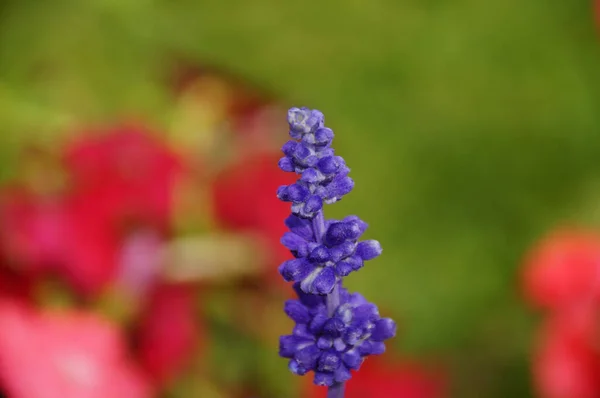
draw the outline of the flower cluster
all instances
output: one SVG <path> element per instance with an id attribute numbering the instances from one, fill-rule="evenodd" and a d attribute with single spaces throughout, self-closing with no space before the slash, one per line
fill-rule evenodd
<path id="1" fill-rule="evenodd" d="M 598 283 L 600 274 L 600 236 L 593 232 L 578 230 L 563 230 L 552 233 L 535 246 L 527 258 L 523 274 L 525 293 L 529 301 L 537 307 L 545 310 L 545 316 L 539 335 L 539 339 L 532 362 L 534 382 L 540 397 L 547 398 L 576 397 L 588 398 L 597 397 L 600 392 L 600 382 L 597 376 L 600 371 L 600 351 L 597 344 L 598 326 L 598 310 L 600 306 L 600 284 Z"/>
<path id="2" fill-rule="evenodd" d="M 89 396 L 148 397 L 170 384 L 188 365 L 204 334 L 197 317 L 195 286 L 189 283 L 171 281 L 165 275 L 161 252 L 173 237 L 171 216 L 177 183 L 184 170 L 185 159 L 145 127 L 123 124 L 105 130 L 84 132 L 47 160 L 68 183 L 40 193 L 38 186 L 15 182 L 13 186 L 0 186 L 0 321 L 2 325 L 0 351 L 0 394 L 18 397 L 48 397 L 47 390 L 65 397 Z M 44 308 L 45 301 L 64 296 L 64 306 L 76 305 L 80 312 L 69 311 L 57 319 Z M 45 163 L 40 175 L 46 177 L 53 170 Z M 142 385 L 138 392 L 120 384 Z M 128 334 L 136 344 L 125 347 Z M 120 322 L 108 323 L 107 314 Z M 116 336 L 126 325 L 132 329 Z M 122 353 L 109 354 L 122 345 Z M 98 379 L 85 385 L 81 379 Z M 100 312 L 95 317 L 84 316 L 95 311 Z M 42 348 L 47 355 L 40 359 L 39 353 Z"/>
<path id="3" fill-rule="evenodd" d="M 312 370 L 315 374 L 315 384 L 329 386 L 336 382 L 343 382 L 350 379 L 350 369 L 357 370 L 366 356 L 373 354 L 381 354 L 386 350 L 383 341 L 395 335 L 395 324 L 390 318 L 381 318 L 376 306 L 368 302 L 359 293 L 349 294 L 344 288 L 340 289 L 340 299 L 343 304 L 336 308 L 332 317 L 328 316 L 325 296 L 305 294 L 297 283 L 294 287 L 299 297 L 299 300 L 288 300 L 285 305 L 285 313 L 297 323 L 291 335 L 283 336 L 280 341 L 280 355 L 286 358 L 290 358 L 289 367 L 293 373 L 303 375 Z"/>
<path id="4" fill-rule="evenodd" d="M 363 267 L 364 261 L 372 259 L 381 254 L 382 250 L 379 242 L 372 240 L 358 242 L 358 238 L 363 234 L 368 225 L 355 216 L 348 216 L 341 221 L 333 220 L 328 220 L 324 222 L 325 232 L 321 244 L 317 243 L 312 227 L 311 221 L 292 215 L 285 220 L 290 232 L 286 232 L 282 238 L 282 242 L 293 254 L 297 258 L 284 262 L 280 267 L 280 272 L 286 281 L 301 282 L 301 288 L 305 293 L 318 294 L 327 294 L 331 293 L 336 283 L 343 277 Z"/>
<path id="5" fill-rule="evenodd" d="M 356 216 L 349 216 L 341 220 L 325 220 L 323 214 L 323 203 L 334 203 L 352 190 L 354 183 L 348 176 L 349 170 L 342 158 L 336 155 L 330 146 L 333 138 L 333 131 L 325 126 L 322 112 L 305 108 L 291 108 L 288 113 L 291 140 L 281 148 L 285 155 L 279 162 L 279 166 L 283 171 L 294 172 L 301 177 L 293 184 L 280 187 L 277 192 L 279 199 L 292 203 L 292 214 L 284 221 L 289 230 L 281 239 L 283 245 L 289 249 L 295 258 L 281 264 L 278 270 L 286 281 L 293 282 L 299 299 L 286 302 L 285 313 L 297 323 L 292 334 L 280 337 L 280 356 L 290 359 L 289 368 L 294 374 L 302 375 L 314 371 L 314 384 L 336 388 L 351 378 L 350 370 L 357 370 L 367 355 L 384 353 L 385 349 L 383 341 L 395 336 L 396 326 L 393 320 L 380 317 L 376 306 L 367 302 L 359 293 L 350 294 L 341 286 L 342 278 L 363 267 L 365 261 L 379 256 L 382 251 L 380 244 L 375 240 L 358 241 L 368 226 Z"/>
<path id="6" fill-rule="evenodd" d="M 331 204 L 339 200 L 353 189 L 354 183 L 352 179 L 347 176 L 350 171 L 342 157 L 334 156 L 334 151 L 330 147 L 333 137 L 333 131 L 324 126 L 324 118 L 322 113 L 316 110 L 292 108 L 288 113 L 288 121 L 290 125 L 290 136 L 294 139 L 289 141 L 283 146 L 282 150 L 285 155 L 279 162 L 279 166 L 283 171 L 301 173 L 300 179 L 294 184 L 287 186 L 283 186 L 277 191 L 277 195 L 282 201 L 292 202 L 292 213 L 301 217 L 312 218 L 322 209 L 323 203 Z"/>

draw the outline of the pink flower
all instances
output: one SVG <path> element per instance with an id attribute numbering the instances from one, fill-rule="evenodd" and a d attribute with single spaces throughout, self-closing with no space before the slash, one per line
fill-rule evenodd
<path id="1" fill-rule="evenodd" d="M 596 398 L 600 392 L 600 355 L 597 336 L 598 328 L 598 319 L 595 309 L 591 307 L 581 307 L 570 311 L 552 315 L 547 321 L 543 328 L 539 345 L 533 361 L 533 371 L 535 386 L 541 398 Z"/>
<path id="2" fill-rule="evenodd" d="M 592 232 L 577 230 L 559 230 L 542 239 L 529 254 L 525 262 L 523 278 L 525 293 L 530 302 L 543 308 L 556 310 L 594 301 L 597 302 L 600 297 L 600 236 Z"/>
<path id="3" fill-rule="evenodd" d="M 148 230 L 141 230 L 133 233 L 125 239 L 119 253 L 118 268 L 115 284 L 117 288 L 125 290 L 131 298 L 138 300 L 146 296 L 151 288 L 155 285 L 161 276 L 161 272 L 164 265 L 164 257 L 161 252 L 163 241 L 156 231 Z"/>
<path id="4" fill-rule="evenodd" d="M 106 320 L 92 314 L 80 312 L 51 312 L 37 313 L 13 302 L 3 301 L 0 306 L 0 379 L 8 395 L 13 398 L 104 398 L 108 397 L 123 398 L 143 398 L 153 396 L 149 385 L 142 375 L 127 358 L 125 344 L 116 326 Z"/>
<path id="5" fill-rule="evenodd" d="M 176 373 L 182 370 L 193 356 L 197 345 L 200 332 L 195 319 L 193 286 L 175 285 L 159 285 L 151 295 L 139 324 L 136 340 L 138 357 L 142 365 L 158 384 L 168 383 Z"/>

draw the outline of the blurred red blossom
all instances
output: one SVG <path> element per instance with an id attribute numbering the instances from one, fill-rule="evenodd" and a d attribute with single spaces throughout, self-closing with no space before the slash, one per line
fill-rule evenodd
<path id="1" fill-rule="evenodd" d="M 600 356 L 598 334 L 598 314 L 596 308 L 582 306 L 571 311 L 561 312 L 553 315 L 547 319 L 542 329 L 538 347 L 533 362 L 533 372 L 536 389 L 542 398 L 596 398 L 600 392 Z"/>
<path id="2" fill-rule="evenodd" d="M 14 398 L 75 398 L 86 397 L 143 398 L 152 396 L 150 385 L 144 378 L 142 374 L 128 359 L 124 340 L 117 327 L 108 321 L 91 313 L 77 312 L 37 312 L 10 301 L 1 301 L 0 306 L 0 317 L 2 324 L 0 331 L 0 379 L 7 395 Z"/>
<path id="3" fill-rule="evenodd" d="M 69 188 L 53 195 L 39 195 L 25 189 L 8 189 L 0 195 L 0 254 L 8 261 L 26 271 L 51 271 L 60 275 L 79 293 L 88 296 L 98 294 L 118 278 L 120 253 L 126 246 L 128 236 L 143 231 L 153 231 L 161 236 L 168 232 L 173 205 L 175 185 L 184 169 L 183 162 L 170 148 L 146 129 L 128 125 L 121 125 L 109 130 L 83 135 L 64 149 L 65 172 L 70 182 Z"/>
<path id="4" fill-rule="evenodd" d="M 368 358 L 357 372 L 353 373 L 352 377 L 346 386 L 345 398 L 382 397 L 425 398 L 440 398 L 448 396 L 448 385 L 446 376 L 443 371 L 428 369 L 418 362 L 405 361 L 389 363 L 379 358 Z M 311 383 L 304 394 L 305 398 L 326 398 L 327 388 L 314 385 L 310 377 L 304 378 Z"/>
<path id="5" fill-rule="evenodd" d="M 588 231 L 572 229 L 573 230 L 559 230 L 548 235 L 538 243 L 528 255 L 525 261 L 523 275 L 525 294 L 530 302 L 543 308 L 555 310 L 593 301 L 597 302 L 600 297 L 600 235 Z"/>
<path id="6" fill-rule="evenodd" d="M 273 153 L 264 153 L 241 159 L 236 163 L 231 165 L 216 176 L 212 185 L 212 191 L 214 214 L 221 227 L 237 231 L 245 231 L 259 234 L 265 241 L 268 251 L 272 258 L 268 261 L 272 266 L 266 271 L 277 280 L 281 279 L 275 268 L 283 261 L 291 256 L 288 250 L 280 244 L 280 238 L 287 229 L 283 221 L 290 215 L 290 205 L 280 201 L 276 195 L 276 191 L 279 186 L 286 184 L 292 184 L 298 178 L 292 173 L 285 173 L 276 166 L 281 155 Z"/>
<path id="7" fill-rule="evenodd" d="M 59 199 L 54 197 L 37 195 L 24 189 L 14 188 L 4 188 L 0 193 L 0 253 L 11 266 L 21 268 L 30 273 L 36 273 L 64 260 L 66 242 L 64 238 L 67 233 L 67 222 L 68 216 L 65 206 Z"/>
<path id="8" fill-rule="evenodd" d="M 547 310 L 532 362 L 532 370 L 535 388 L 541 398 L 596 398 L 600 392 L 600 350 L 598 309 L 600 294 L 600 235 L 593 232 L 580 229 L 562 229 L 551 233 L 539 242 L 527 256 L 523 270 L 525 293 L 530 302 Z"/>
<path id="9" fill-rule="evenodd" d="M 119 251 L 124 248 L 126 236 L 140 230 L 167 232 L 173 207 L 175 185 L 183 170 L 183 161 L 161 141 L 145 128 L 130 125 L 121 125 L 100 134 L 84 136 L 65 149 L 65 161 L 72 183 L 68 198 L 69 209 L 73 218 L 73 243 L 69 249 L 69 259 L 65 263 L 65 272 L 74 284 L 85 292 L 94 292 L 103 288 L 117 276 Z"/>
<path id="10" fill-rule="evenodd" d="M 158 384 L 168 383 L 188 362 L 194 354 L 201 334 L 198 325 L 195 321 L 194 300 L 194 286 L 178 284 L 174 285 L 161 284 L 156 287 L 149 297 L 136 334 L 137 354 L 142 365 Z"/>
<path id="11" fill-rule="evenodd" d="M 121 125 L 98 134 L 86 134 L 65 149 L 65 161 L 72 183 L 72 190 L 70 194 L 83 211 L 87 209 L 114 226 L 125 229 L 129 227 L 140 225 L 166 228 L 170 219 L 172 208 L 174 187 L 183 168 L 183 161 L 151 132 L 144 128 L 132 125 Z"/>

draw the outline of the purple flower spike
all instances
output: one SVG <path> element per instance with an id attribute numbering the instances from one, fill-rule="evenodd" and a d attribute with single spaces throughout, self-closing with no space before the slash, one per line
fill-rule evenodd
<path id="1" fill-rule="evenodd" d="M 341 220 L 325 220 L 322 205 L 336 202 L 353 189 L 354 181 L 348 176 L 349 170 L 343 158 L 335 155 L 331 145 L 334 135 L 332 130 L 324 126 L 324 118 L 321 112 L 304 108 L 291 108 L 288 112 L 289 133 L 291 138 L 282 148 L 283 156 L 277 165 L 284 171 L 299 174 L 297 183 L 279 187 L 276 194 L 281 201 L 291 202 L 291 214 L 284 222 L 289 229 L 280 240 L 295 258 L 280 265 L 279 272 L 286 281 L 293 282 L 299 300 L 286 301 L 285 312 L 296 324 L 292 334 L 280 338 L 280 356 L 290 359 L 288 367 L 294 374 L 303 375 L 313 371 L 315 384 L 328 387 L 328 398 L 343 398 L 345 382 L 351 378 L 351 370 L 357 371 L 366 356 L 383 353 L 385 349 L 384 341 L 396 335 L 396 323 L 388 318 L 381 318 L 376 306 L 368 302 L 359 293 L 349 294 L 342 286 L 342 278 L 362 268 L 365 262 L 382 254 L 381 244 L 374 240 L 359 241 L 368 225 L 356 216 L 349 216 Z"/>
<path id="2" fill-rule="evenodd" d="M 343 382 L 351 378 L 350 370 L 358 370 L 367 355 L 383 353 L 385 347 L 381 342 L 395 336 L 396 326 L 392 319 L 380 317 L 376 306 L 369 304 L 361 304 L 367 301 L 357 293 L 351 294 L 341 287 L 339 291 L 342 304 L 334 311 L 332 316 L 328 315 L 326 296 L 312 296 L 317 299 L 301 302 L 306 295 L 295 286 L 301 296 L 299 300 L 288 300 L 285 306 L 287 315 L 297 323 L 293 334 L 280 337 L 280 356 L 291 359 L 289 367 L 293 373 L 301 375 L 311 371 L 315 371 L 314 382 L 319 385 L 331 386 L 335 383 Z"/>
<path id="3" fill-rule="evenodd" d="M 278 197 L 284 201 L 292 202 L 292 213 L 303 218 L 312 219 L 321 209 L 323 203 L 331 204 L 339 200 L 353 189 L 354 183 L 352 179 L 348 177 L 349 169 L 342 158 L 334 155 L 334 151 L 330 147 L 334 135 L 332 130 L 324 126 L 324 118 L 321 112 L 304 108 L 291 108 L 288 112 L 288 121 L 290 128 L 290 136 L 293 140 L 289 141 L 281 148 L 285 156 L 279 161 L 279 167 L 285 172 L 295 172 L 301 175 L 298 182 L 286 188 L 282 187 L 278 192 Z M 299 195 L 305 191 L 311 195 Z"/>
<path id="4" fill-rule="evenodd" d="M 312 223 L 307 220 L 292 215 L 286 222 L 290 230 L 281 239 L 282 244 L 289 249 L 296 259 L 285 262 L 280 268 L 280 272 L 286 281 L 301 282 L 300 286 L 306 293 L 317 294 L 327 294 L 331 293 L 336 283 L 341 281 L 341 278 L 363 267 L 365 261 L 370 260 L 380 255 L 382 250 L 379 242 L 374 240 L 358 241 L 366 229 L 366 224 L 356 216 L 350 216 L 341 221 L 333 220 L 328 221 L 322 240 L 322 244 L 318 243 L 312 227 Z"/>

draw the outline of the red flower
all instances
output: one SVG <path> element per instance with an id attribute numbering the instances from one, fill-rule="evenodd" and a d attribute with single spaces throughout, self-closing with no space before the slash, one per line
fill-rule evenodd
<path id="1" fill-rule="evenodd" d="M 423 398 L 439 398 L 448 396 L 448 388 L 445 375 L 437 371 L 425 369 L 421 364 L 410 362 L 401 362 L 387 365 L 381 358 L 368 358 L 362 366 L 359 371 L 355 372 L 346 386 L 345 398 L 382 397 Z M 326 398 L 327 388 L 316 386 L 311 383 L 304 396 L 312 398 Z M 308 376 L 304 378 L 310 381 Z"/>
<path id="2" fill-rule="evenodd" d="M 126 236 L 139 230 L 155 230 L 165 232 L 168 228 L 172 207 L 174 187 L 182 167 L 175 154 L 149 133 L 139 128 L 125 126 L 115 128 L 100 136 L 88 136 L 66 149 L 65 161 L 72 179 L 72 186 L 66 200 L 70 217 L 67 237 L 69 245 L 61 273 L 82 293 L 95 294 L 112 282 L 118 273 L 118 257 Z"/>
<path id="3" fill-rule="evenodd" d="M 533 364 L 535 386 L 541 397 L 546 398 L 596 398 L 600 390 L 600 355 L 597 337 L 598 326 L 596 310 L 591 307 L 581 307 L 568 312 L 553 315 L 546 323 L 542 331 L 541 340 Z"/>
<path id="4" fill-rule="evenodd" d="M 290 205 L 278 200 L 276 193 L 277 188 L 281 185 L 294 183 L 297 178 L 294 174 L 281 171 L 276 165 L 281 156 L 277 154 L 260 154 L 249 158 L 242 159 L 222 172 L 215 178 L 212 188 L 213 203 L 215 216 L 222 227 L 238 231 L 246 231 L 258 233 L 265 239 L 269 253 L 272 257 L 270 261 L 274 267 L 284 260 L 290 258 L 290 252 L 280 244 L 280 238 L 286 230 L 283 220 L 290 214 Z M 271 268 L 267 272 L 279 279 L 279 274 Z"/>
<path id="5" fill-rule="evenodd" d="M 138 344 L 137 351 L 142 365 L 158 384 L 168 383 L 171 378 L 183 368 L 194 354 L 199 333 L 194 317 L 194 291 L 192 286 L 174 285 L 159 285 L 149 299 L 145 312 L 140 322 L 136 340 Z"/>
<path id="6" fill-rule="evenodd" d="M 94 212 L 96 216 L 122 228 L 128 227 L 128 223 L 158 226 L 165 229 L 171 215 L 174 184 L 182 168 L 180 160 L 169 148 L 145 129 L 127 125 L 118 127 L 96 136 L 86 136 L 66 149 L 65 162 L 72 179 L 72 195 L 82 208 Z"/>
<path id="7" fill-rule="evenodd" d="M 57 198 L 36 196 L 25 190 L 14 189 L 0 192 L 0 253 L 6 261 L 15 266 L 30 272 L 36 272 L 47 269 L 51 266 L 64 260 L 66 226 L 68 216 L 65 207 Z"/>
<path id="8" fill-rule="evenodd" d="M 124 398 L 142 398 L 152 396 L 148 384 L 127 358 L 123 339 L 116 327 L 108 321 L 91 314 L 73 312 L 63 313 L 37 313 L 16 304 L 4 301 L 0 306 L 0 378 L 8 396 L 15 398 L 103 398 L 107 397 Z"/>
<path id="9" fill-rule="evenodd" d="M 45 197 L 24 191 L 6 192 L 0 200 L 0 253 L 10 262 L 28 270 L 54 270 L 65 279 L 81 294 L 94 295 L 112 283 L 118 272 L 119 254 L 128 235 L 141 229 L 164 233 L 168 228 L 172 206 L 174 185 L 182 169 L 179 159 L 162 143 L 144 130 L 133 127 L 123 126 L 109 130 L 102 135 L 86 136 L 71 144 L 65 151 L 65 164 L 72 183 L 69 191 L 53 197 Z"/>
<path id="10" fill-rule="evenodd" d="M 524 276 L 524 283 L 525 293 L 530 301 L 534 304 L 549 309 L 556 309 L 568 307 L 600 298 L 600 236 L 590 232 L 573 230 L 566 230 L 552 233 L 538 244 L 528 256 L 525 263 Z"/>

